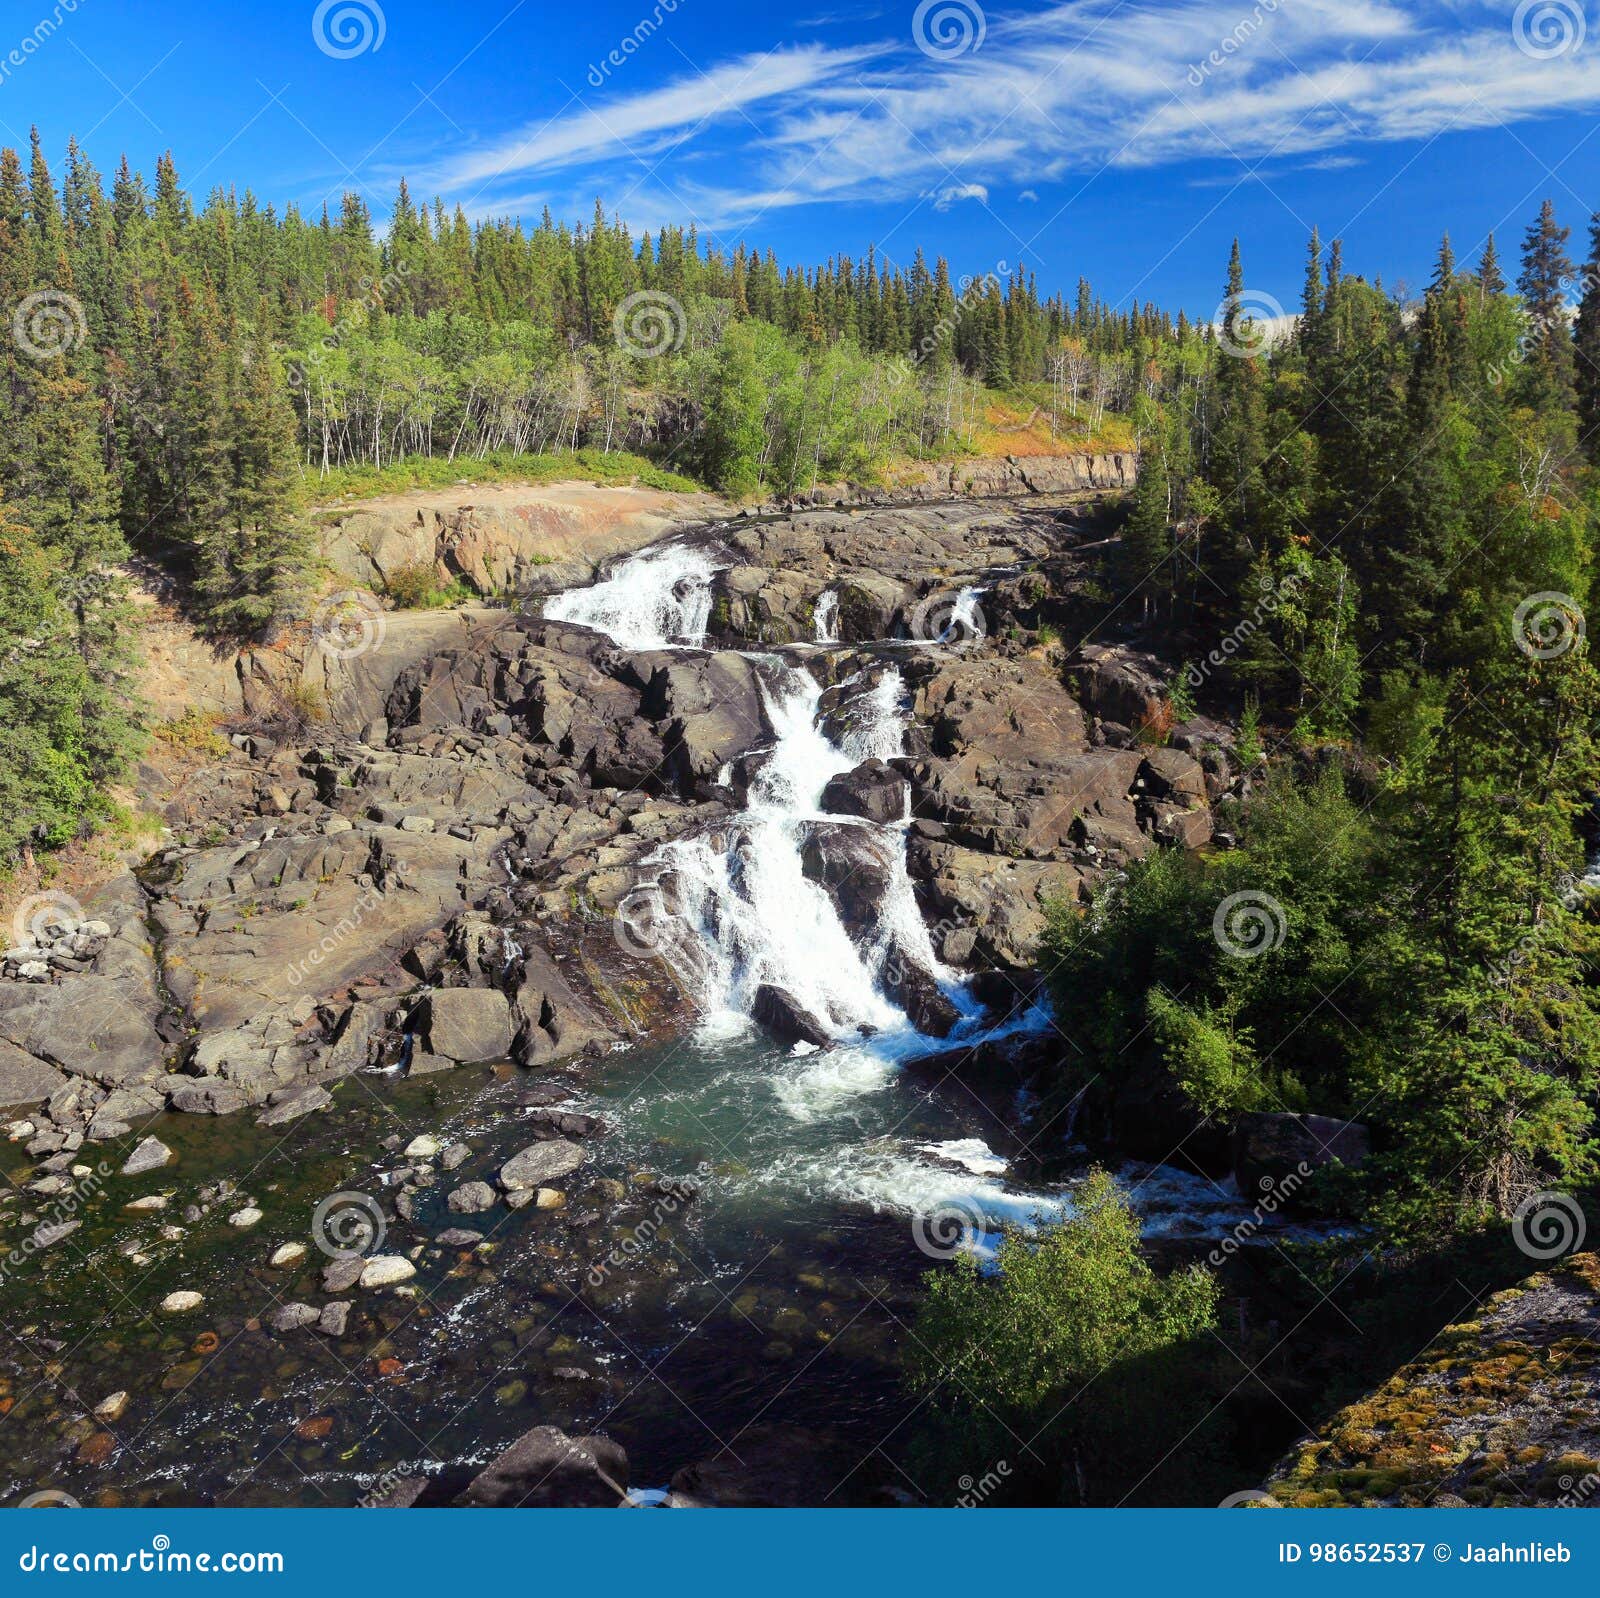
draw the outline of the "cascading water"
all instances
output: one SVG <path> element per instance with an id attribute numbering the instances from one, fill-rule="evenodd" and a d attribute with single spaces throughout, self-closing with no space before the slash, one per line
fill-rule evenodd
<path id="1" fill-rule="evenodd" d="M 682 543 L 642 552 L 623 563 L 604 580 L 588 588 L 570 590 L 546 599 L 543 609 L 544 618 L 580 624 L 608 634 L 624 649 L 647 650 L 682 644 L 703 645 L 711 609 L 710 582 L 717 569 L 704 553 Z"/>
<path id="2" fill-rule="evenodd" d="M 978 605 L 978 599 L 987 590 L 982 587 L 964 587 L 959 592 L 948 621 L 939 638 L 939 643 L 962 642 L 984 637 L 986 629 L 984 619 Z"/>
<path id="3" fill-rule="evenodd" d="M 824 644 L 838 642 L 835 627 L 838 609 L 838 593 L 831 588 L 819 594 L 815 604 L 814 619 L 815 642 Z"/>
<path id="4" fill-rule="evenodd" d="M 827 890 L 804 873 L 804 850 L 810 825 L 822 821 L 874 830 L 871 824 L 824 816 L 819 801 L 829 779 L 867 758 L 898 753 L 902 734 L 900 675 L 891 671 L 863 701 L 863 714 L 838 746 L 818 726 L 819 685 L 808 674 L 775 657 L 759 657 L 768 716 L 777 739 L 751 786 L 746 813 L 728 828 L 720 847 L 704 837 L 668 844 L 657 859 L 676 884 L 680 916 L 696 935 L 704 958 L 696 962 L 700 998 L 713 1031 L 749 1015 L 761 985 L 781 987 L 838 1038 L 859 1038 L 863 1026 L 881 1034 L 902 1034 L 909 1025 L 902 1011 L 883 995 L 880 982 L 881 947 L 863 951 L 850 937 Z M 904 920 L 907 903 L 923 948 L 928 944 L 904 868 L 903 845 L 896 837 L 890 865 L 896 924 Z"/>
<path id="5" fill-rule="evenodd" d="M 908 1113 L 889 1092 L 907 1058 L 1042 1024 L 1038 1011 L 1014 1019 L 992 1034 L 982 1031 L 981 1010 L 934 952 L 905 864 L 904 822 L 885 824 L 823 812 L 820 799 L 830 779 L 869 759 L 888 760 L 903 753 L 905 680 L 892 667 L 848 679 L 830 738 L 818 713 L 823 690 L 809 673 L 775 653 L 752 653 L 774 738 L 749 786 L 746 810 L 717 830 L 666 844 L 652 859 L 677 935 L 666 950 L 703 1009 L 698 1041 L 709 1079 L 657 1097 L 646 1121 L 677 1100 L 707 1096 L 690 1118 L 701 1125 L 725 1112 L 730 1098 L 742 1108 L 740 1134 L 761 1144 L 765 1153 L 750 1161 L 746 1195 L 806 1195 L 923 1215 L 936 1203 L 964 1205 L 975 1217 L 1014 1218 L 1060 1207 L 1058 1193 L 1028 1193 L 1003 1183 L 1004 1162 L 973 1137 L 920 1141 L 896 1133 Z M 635 556 L 594 587 L 557 596 L 545 605 L 546 616 L 603 630 L 623 647 L 643 650 L 704 640 L 714 565 L 696 550 L 676 545 Z M 883 882 L 870 935 L 852 936 L 827 888 L 805 871 L 808 841 L 830 850 L 856 846 L 873 854 Z M 963 1017 L 947 1042 L 921 1035 L 884 986 L 889 962 L 909 962 L 931 973 Z M 783 989 L 834 1041 L 825 1051 L 804 1044 L 776 1057 L 749 1019 L 763 985 Z M 825 591 L 816 610 L 818 640 L 831 631 L 838 596 Z M 752 1096 L 775 1100 L 776 1121 L 747 1113 Z M 861 1134 L 880 1121 L 878 1133 L 864 1138 L 827 1131 L 843 1120 Z"/>

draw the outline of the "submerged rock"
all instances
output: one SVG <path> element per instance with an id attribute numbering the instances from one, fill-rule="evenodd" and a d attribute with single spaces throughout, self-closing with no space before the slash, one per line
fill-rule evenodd
<path id="1" fill-rule="evenodd" d="M 357 1280 L 361 1288 L 368 1289 L 392 1285 L 406 1281 L 415 1276 L 416 1270 L 411 1261 L 401 1255 L 372 1256 L 362 1263 Z"/>

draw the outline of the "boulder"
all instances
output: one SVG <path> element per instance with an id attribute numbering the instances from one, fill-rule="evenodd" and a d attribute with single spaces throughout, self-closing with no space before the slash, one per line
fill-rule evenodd
<path id="1" fill-rule="evenodd" d="M 912 961 L 896 948 L 886 963 L 884 974 L 884 988 L 890 998 L 902 1008 L 915 1028 L 926 1036 L 945 1038 L 961 1020 L 961 1012 L 939 985 L 932 973 Z"/>
<path id="2" fill-rule="evenodd" d="M 538 1426 L 522 1436 L 473 1479 L 459 1501 L 466 1507 L 619 1507 L 626 1499 L 629 1463 L 622 1447 L 603 1435 L 570 1437 L 553 1426 Z"/>
<path id="3" fill-rule="evenodd" d="M 37 1058 L 10 1042 L 0 1039 L 0 1107 L 29 1106 L 44 1102 L 66 1085 L 67 1077 L 53 1066 Z"/>
<path id="4" fill-rule="evenodd" d="M 771 984 L 762 984 L 756 991 L 751 1011 L 752 1018 L 782 1042 L 807 1042 L 824 1048 L 832 1043 L 832 1037 L 819 1020 L 806 1011 L 796 998 L 784 988 Z"/>
<path id="5" fill-rule="evenodd" d="M 824 788 L 821 799 L 821 808 L 828 813 L 853 815 L 882 824 L 899 821 L 908 814 L 909 785 L 902 774 L 882 760 L 870 759 L 830 780 Z"/>
<path id="6" fill-rule="evenodd" d="M 317 1320 L 316 1329 L 321 1334 L 333 1337 L 341 1337 L 345 1335 L 353 1302 L 346 1300 L 335 1300 L 324 1305 Z"/>
<path id="7" fill-rule="evenodd" d="M 380 1255 L 371 1257 L 362 1262 L 357 1280 L 360 1287 L 369 1289 L 393 1285 L 407 1281 L 416 1274 L 415 1267 L 410 1260 L 398 1255 Z"/>
<path id="8" fill-rule="evenodd" d="M 320 1320 L 320 1313 L 315 1307 L 301 1302 L 293 1302 L 279 1307 L 270 1317 L 269 1323 L 274 1331 L 287 1332 L 314 1325 Z"/>
<path id="9" fill-rule="evenodd" d="M 126 1176 L 137 1175 L 164 1167 L 174 1159 L 173 1151 L 158 1139 L 152 1136 L 144 1139 L 135 1147 L 121 1168 L 121 1174 Z"/>
<path id="10" fill-rule="evenodd" d="M 513 1036 L 510 1005 L 505 994 L 495 989 L 440 989 L 429 996 L 421 1006 L 420 1029 L 427 1053 L 466 1064 L 508 1058 Z"/>
<path id="11" fill-rule="evenodd" d="M 499 1184 L 509 1192 L 532 1191 L 568 1176 L 587 1162 L 588 1157 L 584 1150 L 572 1143 L 559 1139 L 533 1144 L 519 1152 L 503 1165 L 498 1174 Z"/>
<path id="12" fill-rule="evenodd" d="M 447 1205 L 450 1212 L 458 1214 L 478 1213 L 492 1208 L 498 1200 L 494 1189 L 487 1182 L 475 1181 L 461 1185 L 448 1195 Z"/>
<path id="13" fill-rule="evenodd" d="M 333 1103 L 331 1094 L 320 1085 L 311 1085 L 289 1095 L 266 1110 L 257 1118 L 257 1124 L 266 1127 L 271 1127 L 286 1124 L 314 1111 L 325 1108 Z"/>

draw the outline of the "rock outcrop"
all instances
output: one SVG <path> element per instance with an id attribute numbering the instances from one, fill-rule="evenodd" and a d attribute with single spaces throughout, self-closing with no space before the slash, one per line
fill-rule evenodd
<path id="1" fill-rule="evenodd" d="M 1591 1507 L 1600 1502 L 1600 1403 L 1595 1400 L 1600 1363 L 1600 1257 L 1580 1252 L 1488 1299 L 1473 1320 L 1447 1328 L 1373 1394 L 1347 1407 L 1293 1450 L 1263 1486 L 1274 1502 L 1290 1507 L 1328 1507 L 1345 1505 Z"/>

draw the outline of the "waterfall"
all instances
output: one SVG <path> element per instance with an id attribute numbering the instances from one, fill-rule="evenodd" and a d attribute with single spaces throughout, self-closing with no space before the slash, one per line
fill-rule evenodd
<path id="1" fill-rule="evenodd" d="M 777 739 L 749 790 L 747 811 L 729 827 L 719 846 L 705 836 L 666 845 L 657 858 L 676 883 L 680 915 L 701 946 L 693 975 L 712 1032 L 742 1024 L 762 984 L 781 986 L 838 1038 L 859 1037 L 862 1026 L 877 1032 L 903 1032 L 909 1023 L 879 989 L 877 949 L 865 953 L 852 941 L 827 890 L 804 873 L 803 851 L 808 823 L 826 819 L 818 807 L 826 782 L 868 756 L 857 750 L 898 751 L 901 736 L 900 679 L 895 672 L 863 699 L 863 723 L 836 746 L 817 724 L 821 688 L 807 673 L 772 655 L 760 658 L 767 712 Z M 904 876 L 903 845 L 896 835 L 893 856 L 899 875 Z"/>
<path id="2" fill-rule="evenodd" d="M 971 1026 L 979 1013 L 933 950 L 906 867 L 902 828 L 822 813 L 821 796 L 829 780 L 867 759 L 889 760 L 903 752 L 905 682 L 897 669 L 847 678 L 837 737 L 830 738 L 818 713 L 823 690 L 811 675 L 777 654 L 753 654 L 774 740 L 748 790 L 746 811 L 716 833 L 675 841 L 659 849 L 650 861 L 675 890 L 673 958 L 698 995 L 709 1034 L 743 1029 L 762 985 L 781 987 L 840 1042 L 872 1035 L 879 1060 L 927 1047 L 903 1012 L 884 992 L 882 977 L 889 960 L 912 960 L 945 985 Z M 593 627 L 631 650 L 704 642 L 715 566 L 699 551 L 681 542 L 632 555 L 596 586 L 554 596 L 545 605 L 546 617 Z M 858 943 L 846 928 L 826 887 L 805 875 L 804 850 L 809 832 L 819 821 L 864 831 L 887 869 L 888 879 L 873 937 Z M 818 598 L 818 633 L 836 612 L 837 594 L 830 590 Z"/>
<path id="3" fill-rule="evenodd" d="M 608 634 L 624 649 L 649 650 L 680 644 L 700 646 L 704 643 L 711 610 L 710 582 L 717 569 L 703 553 L 685 544 L 673 544 L 639 553 L 621 564 L 606 579 L 588 588 L 571 590 L 548 598 L 543 607 L 544 618 L 580 624 Z"/>
<path id="4" fill-rule="evenodd" d="M 815 605 L 814 617 L 815 641 L 823 644 L 839 642 L 835 630 L 838 608 L 838 592 L 828 588 L 818 595 Z"/>
<path id="5" fill-rule="evenodd" d="M 981 639 L 986 631 L 985 621 L 977 603 L 979 596 L 988 590 L 983 587 L 965 587 L 959 591 L 948 622 L 940 635 L 939 642 L 964 642 L 974 639 Z"/>

